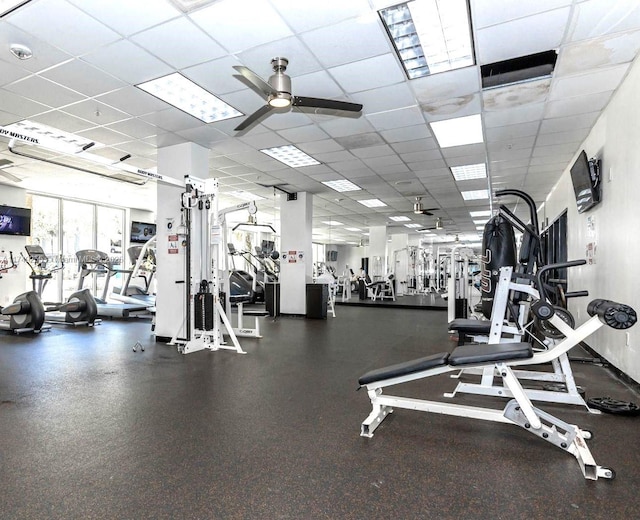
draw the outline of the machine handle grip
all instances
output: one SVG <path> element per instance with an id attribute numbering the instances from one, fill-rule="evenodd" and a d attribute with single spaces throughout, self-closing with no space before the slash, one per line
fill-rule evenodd
<path id="1" fill-rule="evenodd" d="M 589 296 L 589 292 L 585 290 L 580 290 L 582 291 L 576 291 L 566 292 L 565 294 L 565 298 L 567 298 L 584 297 Z"/>
<path id="2" fill-rule="evenodd" d="M 627 329 L 633 326 L 637 320 L 637 315 L 634 309 L 627 305 L 604 299 L 597 299 L 590 302 L 587 307 L 587 311 L 590 316 L 597 316 L 602 322 L 611 327 L 617 329 Z"/>
<path id="3" fill-rule="evenodd" d="M 578 260 L 571 261 L 546 265 L 542 267 L 537 271 L 536 280 L 539 293 L 542 300 L 548 301 L 547 295 L 542 279 L 542 275 L 549 270 L 567 268 L 586 264 L 586 260 L 582 259 Z"/>

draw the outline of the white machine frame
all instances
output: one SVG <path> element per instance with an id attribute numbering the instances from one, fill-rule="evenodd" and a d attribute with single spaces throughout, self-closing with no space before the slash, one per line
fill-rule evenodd
<path id="1" fill-rule="evenodd" d="M 205 349 L 215 351 L 224 349 L 234 351 L 239 354 L 247 354 L 240 345 L 223 307 L 220 301 L 221 255 L 222 229 L 218 221 L 218 181 L 214 179 L 202 180 L 186 176 L 187 191 L 182 195 L 183 210 L 186 214 L 184 236 L 187 243 L 187 252 L 185 266 L 185 297 L 187 312 L 182 326 L 175 333 L 168 344 L 177 345 L 179 351 L 185 354 L 196 352 Z M 213 328 L 209 330 L 197 329 L 195 325 L 194 306 L 194 295 L 203 280 L 208 282 L 213 298 Z M 192 275 L 191 250 L 199 251 L 201 255 L 197 270 L 198 276 L 195 280 Z M 227 345 L 223 336 L 223 324 L 233 345 Z M 198 218 L 193 219 L 194 207 Z"/>
<path id="2" fill-rule="evenodd" d="M 556 344 L 543 351 L 536 352 L 532 358 L 520 364 L 533 365 L 551 362 L 553 371 L 514 370 L 514 375 L 520 380 L 525 380 L 559 384 L 565 390 L 549 390 L 529 388 L 524 389 L 530 400 L 584 406 L 590 413 L 601 414 L 599 410 L 589 407 L 580 392 L 574 378 L 567 351 L 563 352 L 556 351 L 560 344 Z M 531 324 L 523 325 L 522 321 L 529 308 L 528 302 L 522 302 L 520 310 L 518 324 L 505 324 L 506 309 L 510 291 L 524 292 L 535 299 L 539 299 L 539 293 L 532 285 L 511 282 L 513 267 L 502 267 L 500 271 L 499 280 L 495 290 L 490 333 L 484 342 L 493 343 L 508 343 L 521 341 L 526 330 Z M 464 375 L 481 375 L 480 383 L 459 382 L 453 392 L 445 393 L 445 397 L 453 398 L 457 393 L 463 393 L 501 397 L 513 397 L 509 389 L 496 383 L 497 374 L 491 365 L 480 368 L 465 368 L 450 377 L 459 378 Z M 573 338 L 576 331 L 555 315 L 551 322 L 567 338 Z M 554 352 L 558 354 L 550 356 L 546 355 Z"/>
<path id="3" fill-rule="evenodd" d="M 584 477 L 591 480 L 602 478 L 613 479 L 616 473 L 611 469 L 597 465 L 586 443 L 591 437 L 591 433 L 576 426 L 565 422 L 548 413 L 534 407 L 527 393 L 521 385 L 512 367 L 541 362 L 550 362 L 567 352 L 602 326 L 603 323 L 597 315 L 592 317 L 582 325 L 574 330 L 561 319 L 554 315 L 548 320 L 564 334 L 565 338 L 551 350 L 537 354 L 532 358 L 483 363 L 463 368 L 484 370 L 487 366 L 502 379 L 503 387 L 512 398 L 506 405 L 503 410 L 388 395 L 383 395 L 383 388 L 390 386 L 450 372 L 460 370 L 460 366 L 440 366 L 401 376 L 365 384 L 373 409 L 361 426 L 361 436 L 370 437 L 383 420 L 396 408 L 401 408 L 471 418 L 517 425 L 546 441 L 571 454 L 577 459 Z M 478 349 L 487 348 L 493 345 L 477 345 Z"/>

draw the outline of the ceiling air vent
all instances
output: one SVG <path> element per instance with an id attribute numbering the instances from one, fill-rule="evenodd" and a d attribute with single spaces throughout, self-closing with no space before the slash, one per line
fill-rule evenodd
<path id="1" fill-rule="evenodd" d="M 552 50 L 493 63 L 481 66 L 482 88 L 487 89 L 524 82 L 547 77 L 550 77 L 554 69 L 557 58 L 557 52 Z"/>

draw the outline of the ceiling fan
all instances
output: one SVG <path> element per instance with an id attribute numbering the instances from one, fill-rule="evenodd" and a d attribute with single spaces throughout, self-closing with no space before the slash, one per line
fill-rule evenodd
<path id="1" fill-rule="evenodd" d="M 285 73 L 288 63 L 288 59 L 280 57 L 272 58 L 271 63 L 274 73 L 266 82 L 247 67 L 241 66 L 232 67 L 262 93 L 266 96 L 267 104 L 250 115 L 233 130 L 240 131 L 251 126 L 259 119 L 275 109 L 293 106 L 347 111 L 348 112 L 359 112 L 363 109 L 361 104 L 317 98 L 293 96 L 291 92 L 291 78 Z"/>
<path id="2" fill-rule="evenodd" d="M 440 208 L 432 208 L 424 209 L 421 201 L 422 197 L 418 196 L 416 196 L 416 201 L 413 206 L 413 212 L 416 214 L 421 214 L 430 216 L 434 216 L 433 215 L 432 211 L 438 210 Z"/>

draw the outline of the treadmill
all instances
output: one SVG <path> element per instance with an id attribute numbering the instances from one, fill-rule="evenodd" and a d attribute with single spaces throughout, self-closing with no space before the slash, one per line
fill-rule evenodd
<path id="1" fill-rule="evenodd" d="M 106 277 L 105 284 L 101 298 L 95 298 L 98 309 L 98 316 L 102 317 L 117 318 L 124 318 L 145 316 L 149 316 L 149 306 L 144 304 L 120 303 L 107 303 L 107 297 L 109 289 L 110 278 L 118 274 L 129 274 L 128 270 L 116 269 L 107 254 L 101 251 L 93 249 L 86 249 L 75 252 L 78 260 L 80 274 L 78 284 L 78 291 L 83 288 L 85 278 L 90 275 L 94 274 Z"/>
<path id="2" fill-rule="evenodd" d="M 153 237 L 143 245 L 137 245 L 129 247 L 127 251 L 130 261 L 133 266 L 130 270 L 122 270 L 121 273 L 127 273 L 126 281 L 122 287 L 114 287 L 111 296 L 113 299 L 132 304 L 142 305 L 146 305 L 150 312 L 155 312 L 156 296 L 150 292 L 152 283 L 156 268 L 156 262 L 155 251 L 150 245 L 155 242 L 155 237 Z M 144 282 L 144 288 L 131 283 L 133 279 L 139 279 L 140 277 Z"/>

